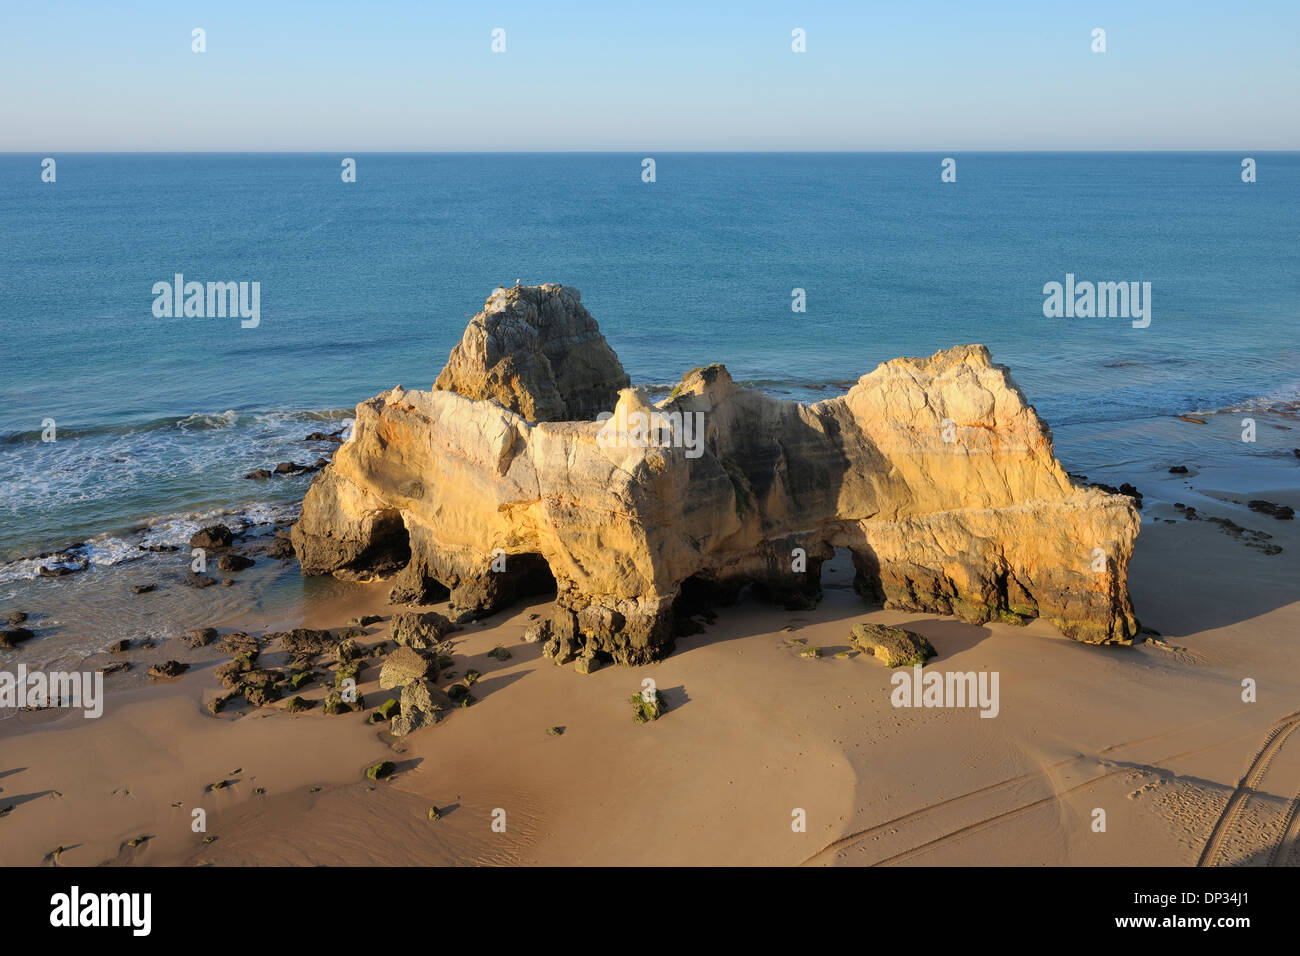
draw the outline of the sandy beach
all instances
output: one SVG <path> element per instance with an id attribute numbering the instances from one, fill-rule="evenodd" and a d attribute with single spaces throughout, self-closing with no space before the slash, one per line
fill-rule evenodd
<path id="1" fill-rule="evenodd" d="M 0 865 L 632 864 L 645 865 L 1300 865 L 1296 808 L 1300 800 L 1300 595 L 1298 527 L 1237 505 L 1249 476 L 1206 474 L 1149 491 L 1129 583 L 1147 638 L 1131 647 L 1090 647 L 1066 639 L 1041 620 L 1022 627 L 872 609 L 851 588 L 853 569 L 843 551 L 823 569 L 824 599 L 814 611 L 784 611 L 746 595 L 658 664 L 605 667 L 587 676 L 556 665 L 522 637 L 548 600 L 523 602 L 452 634 L 455 675 L 478 669 L 474 706 L 450 710 L 440 723 L 398 740 L 360 714 L 286 713 L 283 701 L 257 709 L 241 703 L 214 717 L 203 706 L 220 688 L 213 671 L 228 655 L 167 640 L 151 652 L 128 652 L 136 673 L 150 660 L 175 659 L 194 664 L 180 679 L 147 684 L 112 675 L 104 717 L 88 721 L 79 712 L 41 711 L 0 721 Z M 984 720 L 977 709 L 894 708 L 888 667 L 850 648 L 849 630 L 858 620 L 902 626 L 926 636 L 939 654 L 926 667 L 1000 674 L 997 718 Z M 381 615 L 359 642 L 370 647 L 388 638 L 387 587 L 379 583 L 343 585 L 304 609 L 301 626 L 335 628 L 362 614 Z M 1193 498 L 1203 511 L 1270 534 L 1283 553 L 1265 554 L 1206 520 L 1188 520 L 1164 498 Z M 627 699 L 653 678 L 670 709 L 655 723 L 635 724 Z M 374 664 L 358 680 L 369 711 L 396 692 L 380 691 Z M 1295 488 L 1250 489 L 1249 496 L 1300 507 Z M 216 624 L 221 633 L 267 625 L 245 614 Z M 372 782 L 363 771 L 381 759 L 396 763 L 392 777 Z M 1257 681 L 1257 701 L 1242 702 L 1242 679 Z M 195 808 L 206 811 L 206 830 L 191 829 Z M 326 689 L 314 682 L 301 694 L 320 701 Z M 511 652 L 508 661 L 487 655 L 498 645 Z"/>

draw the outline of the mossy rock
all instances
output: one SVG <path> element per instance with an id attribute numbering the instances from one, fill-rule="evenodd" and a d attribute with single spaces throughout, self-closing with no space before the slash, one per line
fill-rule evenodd
<path id="1" fill-rule="evenodd" d="M 310 671 L 303 671 L 294 674 L 290 677 L 288 682 L 291 688 L 296 691 L 316 676 L 314 672 Z"/>
<path id="2" fill-rule="evenodd" d="M 468 686 L 461 682 L 457 682 L 447 688 L 446 692 L 453 701 L 457 701 L 468 694 Z"/>
<path id="3" fill-rule="evenodd" d="M 821 649 L 816 647 L 805 647 L 800 651 L 799 656 L 802 658 L 808 658 L 817 659 L 821 657 Z"/>
<path id="4" fill-rule="evenodd" d="M 339 665 L 335 673 L 334 682 L 334 687 L 341 687 L 344 680 L 351 679 L 358 682 L 363 666 L 360 661 L 353 660 L 343 664 Z"/>
<path id="5" fill-rule="evenodd" d="M 217 667 L 214 674 L 229 690 L 237 688 L 243 683 L 243 675 L 252 670 L 251 661 L 242 654 L 241 657 L 227 662 Z"/>
<path id="6" fill-rule="evenodd" d="M 376 712 L 381 719 L 385 720 L 389 720 L 395 715 L 400 712 L 400 704 L 398 699 L 390 698 L 378 707 Z"/>
<path id="7" fill-rule="evenodd" d="M 245 687 L 245 698 L 251 706 L 262 707 L 280 699 L 282 695 L 278 687 L 267 683 L 259 685 Z"/>
<path id="8" fill-rule="evenodd" d="M 396 765 L 390 761 L 381 761 L 366 769 L 365 773 L 368 778 L 374 780 L 379 780 L 391 776 L 396 770 Z"/>
<path id="9" fill-rule="evenodd" d="M 512 653 L 502 645 L 498 645 L 488 652 L 487 656 L 501 661 L 505 661 L 511 659 Z"/>
<path id="10" fill-rule="evenodd" d="M 436 807 L 429 807 L 427 815 L 429 821 L 438 821 L 442 816 L 440 809 Z"/>
<path id="11" fill-rule="evenodd" d="M 291 714 L 302 712 L 308 710 L 313 706 L 313 702 L 305 699 L 300 696 L 294 696 L 287 701 L 285 709 Z"/>
<path id="12" fill-rule="evenodd" d="M 551 736 L 560 736 L 564 734 L 565 730 L 564 726 L 553 726 L 547 729 L 547 734 Z"/>
<path id="13" fill-rule="evenodd" d="M 465 677 L 463 680 L 467 687 L 472 686 L 481 676 L 481 672 L 472 669 L 467 672 Z"/>
<path id="14" fill-rule="evenodd" d="M 891 668 L 923 664 L 937 653 L 926 638 L 922 635 L 899 628 L 861 622 L 853 625 L 850 638 L 852 643 L 866 654 L 870 654 Z"/>
<path id="15" fill-rule="evenodd" d="M 634 711 L 633 716 L 634 721 L 638 723 L 644 723 L 656 720 L 667 711 L 667 704 L 661 692 L 655 690 L 651 699 L 647 700 L 642 693 L 633 694 L 629 699 Z"/>
<path id="16" fill-rule="evenodd" d="M 1000 622 L 1016 626 L 1025 626 L 1037 618 L 1037 608 L 1021 605 L 1011 605 L 1010 607 L 998 610 L 998 618 Z"/>
<path id="17" fill-rule="evenodd" d="M 333 716 L 352 712 L 355 705 L 344 700 L 341 692 L 336 690 L 328 692 L 323 705 L 323 709 L 326 714 Z"/>

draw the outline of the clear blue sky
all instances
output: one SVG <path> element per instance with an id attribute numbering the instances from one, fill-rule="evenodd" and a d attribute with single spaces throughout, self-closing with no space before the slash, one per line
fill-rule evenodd
<path id="1" fill-rule="evenodd" d="M 0 1 L 0 151 L 147 150 L 455 150 L 1294 149 L 1300 146 L 1300 2 L 1296 0 L 1128 2 L 768 2 L 468 2 L 253 2 L 27 3 Z M 207 30 L 207 53 L 190 52 L 192 28 Z M 1107 29 L 1107 53 L 1090 51 L 1092 28 Z M 807 53 L 790 52 L 794 27 L 807 30 Z M 505 28 L 507 52 L 492 54 L 490 31 Z"/>

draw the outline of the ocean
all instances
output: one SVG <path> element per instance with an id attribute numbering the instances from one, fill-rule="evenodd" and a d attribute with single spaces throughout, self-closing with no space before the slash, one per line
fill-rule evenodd
<path id="1" fill-rule="evenodd" d="M 655 154 L 655 182 L 642 181 L 642 154 L 339 154 L 56 154 L 56 182 L 42 182 L 41 154 L 0 154 L 0 602 L 20 603 L 47 550 L 70 547 L 93 570 L 151 559 L 139 545 L 184 544 L 192 530 L 212 518 L 263 529 L 292 518 L 310 477 L 243 480 L 242 474 L 286 460 L 309 463 L 334 446 L 302 441 L 309 432 L 347 430 L 356 403 L 394 385 L 428 389 L 469 320 L 496 286 L 557 282 L 576 287 L 634 381 L 661 395 L 691 367 L 722 361 L 737 380 L 801 402 L 833 397 L 882 361 L 970 342 L 986 343 L 1055 431 L 1058 455 L 1073 472 L 1118 474 L 1134 463 L 1292 463 L 1300 435 L 1285 423 L 1300 407 L 1300 153 L 1258 153 L 1256 183 L 1242 182 L 1240 155 L 1221 153 L 957 153 L 957 181 L 942 182 L 940 153 Z M 260 283 L 260 325 L 243 329 L 239 318 L 156 317 L 153 287 L 179 273 L 192 281 Z M 1044 285 L 1076 281 L 1150 283 L 1150 325 L 1136 329 L 1128 318 L 1046 318 Z M 1211 432 L 1146 426 L 1193 412 L 1282 416 L 1254 444 L 1231 440 L 1236 424 Z M 356 182 L 342 182 L 341 159 L 356 159 Z M 791 310 L 795 289 L 803 289 L 807 311 Z"/>

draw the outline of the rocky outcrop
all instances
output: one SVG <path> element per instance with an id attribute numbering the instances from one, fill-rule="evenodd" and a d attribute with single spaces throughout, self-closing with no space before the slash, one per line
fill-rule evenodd
<path id="1" fill-rule="evenodd" d="M 436 678 L 437 668 L 435 661 L 408 647 L 397 647 L 386 659 L 381 668 L 379 686 L 381 690 L 400 688 L 417 681 Z"/>
<path id="2" fill-rule="evenodd" d="M 531 422 L 589 419 L 612 408 L 618 392 L 631 382 L 591 316 L 581 304 L 578 290 L 553 283 L 535 287 L 498 288 L 487 300 L 483 311 L 472 319 L 434 385 L 434 389 L 454 392 L 476 400 L 494 399 Z"/>
<path id="3" fill-rule="evenodd" d="M 790 607 L 811 606 L 820 598 L 820 568 L 838 547 L 852 552 L 858 591 L 870 602 L 909 611 L 951 614 L 969 622 L 1048 620 L 1070 637 L 1092 643 L 1127 642 L 1138 630 L 1127 590 L 1127 567 L 1140 521 L 1130 498 L 1076 486 L 1053 455 L 1051 435 L 1008 374 L 982 346 L 961 346 L 924 358 L 902 358 L 881 364 L 842 396 L 806 406 L 738 387 L 719 364 L 691 371 L 669 398 L 652 405 L 640 389 L 622 388 L 604 420 L 546 421 L 534 411 L 543 408 L 571 407 L 559 377 L 510 379 L 532 417 L 485 399 L 482 389 L 410 391 L 399 386 L 357 406 L 353 435 L 313 483 L 292 536 L 304 573 L 385 574 L 406 554 L 398 582 L 410 599 L 433 600 L 449 594 L 453 609 L 483 615 L 529 592 L 555 587 L 555 605 L 534 634 L 556 660 L 648 662 L 670 651 L 679 616 L 734 599 L 744 586 Z M 559 286 L 497 292 L 533 318 L 525 323 L 543 340 L 548 312 L 535 303 L 577 297 Z M 445 385 L 478 380 L 461 368 L 438 378 Z M 516 350 L 518 369 L 537 353 L 531 338 Z M 590 410 L 592 392 L 581 386 L 579 405 Z"/>
<path id="4" fill-rule="evenodd" d="M 399 711 L 391 718 L 389 732 L 394 736 L 404 736 L 422 728 L 437 723 L 442 712 L 451 708 L 452 704 L 450 697 L 426 679 L 417 679 L 401 686 Z"/>
<path id="5" fill-rule="evenodd" d="M 435 612 L 403 612 L 393 616 L 391 624 L 391 635 L 395 644 L 418 650 L 428 650 L 435 647 L 443 641 L 446 636 L 458 628 L 444 616 Z"/>

